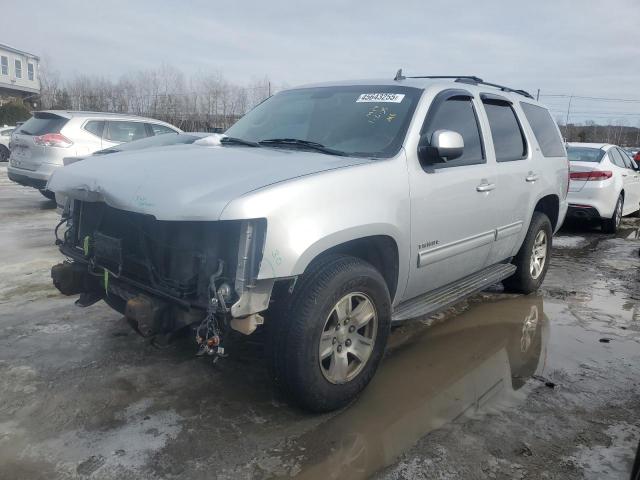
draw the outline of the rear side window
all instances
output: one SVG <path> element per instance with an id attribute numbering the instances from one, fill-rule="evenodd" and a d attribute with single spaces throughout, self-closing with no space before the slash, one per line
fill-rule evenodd
<path id="1" fill-rule="evenodd" d="M 39 112 L 34 114 L 34 116 L 28 120 L 17 129 L 16 133 L 27 135 L 43 135 L 49 133 L 60 133 L 61 130 L 68 121 L 68 119 L 51 113 L 41 113 Z"/>
<path id="2" fill-rule="evenodd" d="M 617 149 L 626 167 L 626 168 L 633 169 L 632 165 L 631 160 L 627 153 L 623 150 L 621 149 Z"/>
<path id="3" fill-rule="evenodd" d="M 479 127 L 473 105 L 471 99 L 466 97 L 453 97 L 443 102 L 433 114 L 430 113 L 422 132 L 430 137 L 436 131 L 441 129 L 454 131 L 460 134 L 463 138 L 464 144 L 463 156 L 445 163 L 431 165 L 431 167 L 436 169 L 457 166 L 485 163 Z"/>
<path id="4" fill-rule="evenodd" d="M 610 148 L 607 152 L 611 161 L 617 166 L 621 168 L 627 168 L 625 164 L 621 154 L 618 152 L 616 148 Z"/>
<path id="5" fill-rule="evenodd" d="M 149 124 L 153 132 L 153 135 L 159 135 L 171 133 L 178 133 L 173 130 L 163 125 L 153 124 Z"/>
<path id="6" fill-rule="evenodd" d="M 544 157 L 563 157 L 566 153 L 562 141 L 555 123 L 552 118 L 548 110 L 542 107 L 522 102 L 520 104 L 530 125 Z"/>
<path id="7" fill-rule="evenodd" d="M 105 121 L 92 120 L 92 121 L 87 122 L 87 123 L 84 128 L 87 131 L 99 137 L 102 137 L 103 129 L 104 129 Z"/>
<path id="8" fill-rule="evenodd" d="M 107 121 L 107 130 L 105 133 L 104 138 L 111 141 L 121 143 L 138 140 L 139 139 L 146 138 L 145 124 L 141 122 L 117 121 Z"/>
<path id="9" fill-rule="evenodd" d="M 483 100 L 484 107 L 488 118 L 496 156 L 496 160 L 500 162 L 520 160 L 526 157 L 526 145 L 523 133 L 514 111 L 509 103 L 500 101 L 490 100 Z"/>

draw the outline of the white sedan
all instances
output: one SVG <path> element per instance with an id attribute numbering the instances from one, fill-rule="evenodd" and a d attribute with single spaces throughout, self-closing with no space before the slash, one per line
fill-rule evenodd
<path id="1" fill-rule="evenodd" d="M 4 127 L 0 127 L 0 162 L 8 161 L 10 152 L 9 147 L 12 132 L 14 131 L 15 127 L 4 125 Z"/>
<path id="2" fill-rule="evenodd" d="M 568 217 L 601 221 L 603 231 L 610 233 L 615 233 L 620 223 L 622 216 L 640 211 L 640 174 L 637 170 L 637 166 L 623 150 L 615 145 L 587 143 L 568 143 L 567 150 L 570 166 L 570 181 L 568 197 L 569 204 Z"/>

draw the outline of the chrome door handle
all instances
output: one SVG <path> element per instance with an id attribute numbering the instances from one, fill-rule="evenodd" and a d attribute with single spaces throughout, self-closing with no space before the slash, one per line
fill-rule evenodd
<path id="1" fill-rule="evenodd" d="M 537 181 L 539 178 L 539 176 L 535 174 L 531 173 L 525 178 L 526 182 L 532 183 Z"/>
<path id="2" fill-rule="evenodd" d="M 494 190 L 496 187 L 496 185 L 491 183 L 485 183 L 481 184 L 476 187 L 476 191 L 481 192 L 488 192 Z"/>

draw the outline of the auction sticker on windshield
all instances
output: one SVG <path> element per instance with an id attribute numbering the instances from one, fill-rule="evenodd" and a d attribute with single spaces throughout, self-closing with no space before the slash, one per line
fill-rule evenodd
<path id="1" fill-rule="evenodd" d="M 366 94 L 362 94 L 357 98 L 356 102 L 376 102 L 399 103 L 402 101 L 406 94 L 386 93 L 368 93 Z"/>

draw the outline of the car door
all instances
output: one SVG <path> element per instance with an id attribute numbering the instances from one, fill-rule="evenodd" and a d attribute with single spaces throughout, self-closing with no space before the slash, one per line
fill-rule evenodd
<path id="1" fill-rule="evenodd" d="M 412 264 L 408 285 L 404 297 L 408 299 L 461 278 L 484 268 L 494 238 L 493 197 L 493 180 L 495 163 L 487 160 L 484 148 L 484 140 L 477 114 L 478 105 L 470 92 L 462 89 L 451 89 L 439 93 L 432 102 L 420 133 L 429 137 L 436 130 L 452 130 L 461 134 L 464 141 L 464 150 L 461 157 L 447 162 L 425 165 L 421 164 L 415 151 L 407 152 L 410 172 L 411 215 Z"/>
<path id="2" fill-rule="evenodd" d="M 535 191 L 535 184 L 539 176 L 533 163 L 531 154 L 521 121 L 512 102 L 503 96 L 490 93 L 481 93 L 482 112 L 486 117 L 490 140 L 487 144 L 487 150 L 496 160 L 494 181 L 496 186 L 493 205 L 496 224 L 496 240 L 489 255 L 488 264 L 498 263 L 512 256 L 522 236 L 522 231 L 528 227 L 529 217 Z"/>
<path id="3" fill-rule="evenodd" d="M 623 212 L 625 214 L 632 213 L 640 208 L 640 175 L 632 168 L 631 160 L 625 152 L 618 148 L 614 148 L 624 167 L 624 171 L 622 173 L 625 192 L 625 202 Z"/>

